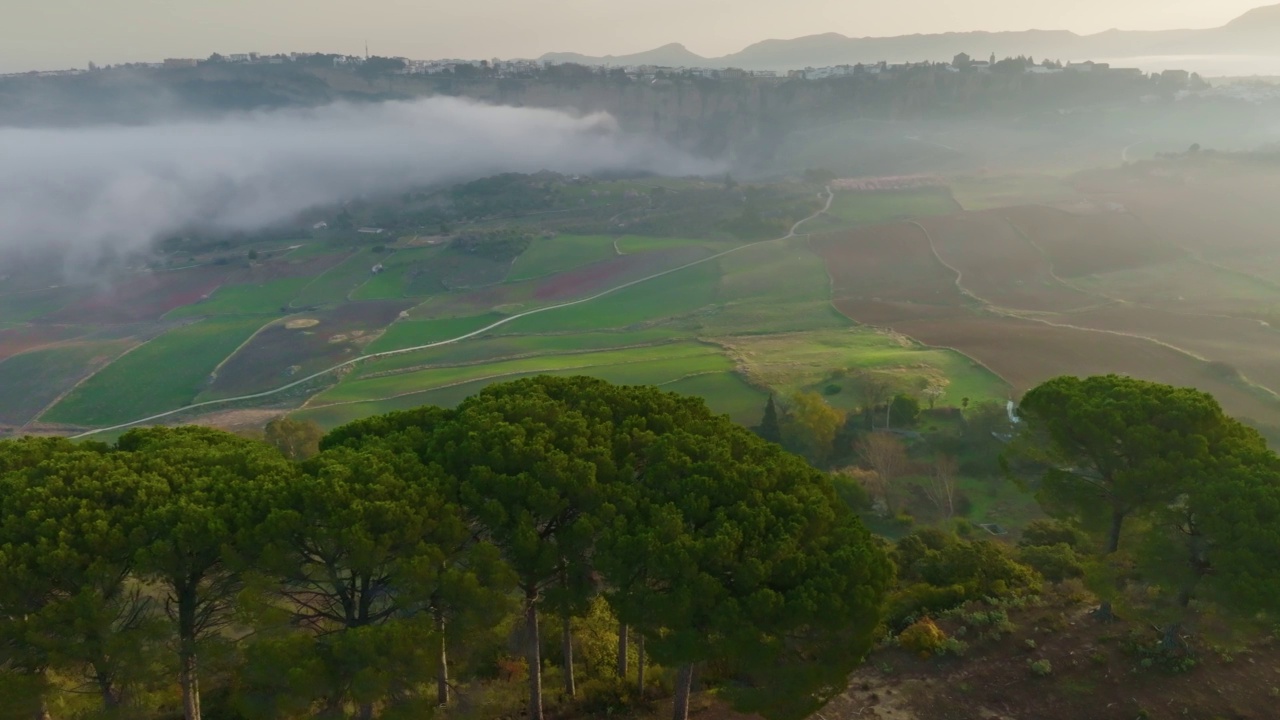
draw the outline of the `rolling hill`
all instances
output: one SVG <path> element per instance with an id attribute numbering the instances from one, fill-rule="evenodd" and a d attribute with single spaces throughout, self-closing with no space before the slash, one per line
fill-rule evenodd
<path id="1" fill-rule="evenodd" d="M 791 39 L 772 39 L 759 42 L 733 54 L 715 58 L 700 56 L 675 43 L 646 52 L 619 56 L 591 57 L 574 53 L 549 53 L 540 60 L 555 63 L 573 62 L 596 65 L 651 65 L 783 70 L 859 63 L 921 61 L 947 61 L 962 51 L 981 58 L 991 53 L 1001 57 L 1023 55 L 1071 60 L 1098 58 L 1124 58 L 1176 54 L 1246 54 L 1277 55 L 1280 49 L 1280 5 L 1256 8 L 1222 27 L 1196 30 L 1136 31 L 1110 30 L 1088 36 L 1065 31 L 1032 30 L 1008 32 L 966 32 L 888 37 L 849 37 L 834 32 Z"/>

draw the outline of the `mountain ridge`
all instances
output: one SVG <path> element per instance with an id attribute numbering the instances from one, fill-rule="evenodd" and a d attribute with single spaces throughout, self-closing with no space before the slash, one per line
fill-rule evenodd
<path id="1" fill-rule="evenodd" d="M 546 53 L 538 59 L 544 62 L 601 65 L 647 65 L 719 68 L 736 67 L 749 70 L 788 70 L 833 65 L 883 62 L 948 61 L 961 51 L 980 58 L 992 52 L 1000 57 L 1020 55 L 1067 60 L 1136 57 L 1169 54 L 1201 53 L 1280 55 L 1280 4 L 1255 8 L 1220 27 L 1196 30 L 1130 31 L 1115 29 L 1084 35 L 1065 30 L 969 31 L 877 37 L 850 37 L 833 31 L 788 39 L 774 38 L 754 42 L 737 52 L 719 57 L 704 57 L 675 42 L 643 52 L 621 55 L 594 56 L 565 52 Z"/>

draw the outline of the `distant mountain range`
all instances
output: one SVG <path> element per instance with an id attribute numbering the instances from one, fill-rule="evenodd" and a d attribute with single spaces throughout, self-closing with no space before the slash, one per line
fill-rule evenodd
<path id="1" fill-rule="evenodd" d="M 785 40 L 763 40 L 736 53 L 716 58 L 701 57 L 677 42 L 632 55 L 592 57 L 575 53 L 550 53 L 539 59 L 552 62 L 618 66 L 645 65 L 721 68 L 733 67 L 751 70 L 783 70 L 885 61 L 892 62 L 948 61 L 963 51 L 979 59 L 993 53 L 999 57 L 1024 55 L 1062 60 L 1111 59 L 1169 55 L 1280 55 L 1280 4 L 1255 9 L 1222 27 L 1202 30 L 1138 31 L 1111 30 L 1091 35 L 1080 35 L 1067 31 L 967 32 L 873 38 L 851 38 L 834 32 Z"/>

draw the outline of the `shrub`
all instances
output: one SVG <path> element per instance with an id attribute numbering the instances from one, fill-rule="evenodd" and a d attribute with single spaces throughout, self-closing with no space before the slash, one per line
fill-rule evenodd
<path id="1" fill-rule="evenodd" d="M 636 705 L 635 689 L 631 683 L 620 678 L 612 679 L 592 679 L 582 684 L 580 691 L 579 708 L 588 717 L 600 717 L 621 714 Z"/>
<path id="2" fill-rule="evenodd" d="M 903 628 L 922 615 L 936 614 L 960 606 L 969 599 L 965 587 L 957 585 L 942 587 L 937 587 L 925 584 L 915 584 L 893 593 L 889 601 L 886 623 L 895 630 Z"/>
<path id="3" fill-rule="evenodd" d="M 1088 541 L 1087 535 L 1073 525 L 1057 520 L 1037 520 L 1030 523 L 1023 532 L 1018 544 L 1021 547 L 1052 546 L 1060 544 L 1064 544 L 1075 550 L 1083 549 Z"/>
<path id="4" fill-rule="evenodd" d="M 1052 666 L 1049 660 L 1045 659 L 1033 661 L 1029 662 L 1029 668 L 1032 674 L 1038 677 L 1045 677 L 1052 674 Z"/>
<path id="5" fill-rule="evenodd" d="M 968 644 L 954 637 L 952 637 L 945 640 L 940 647 L 935 650 L 935 654 L 940 656 L 949 655 L 956 657 L 963 657 L 967 652 L 968 648 Z"/>
<path id="6" fill-rule="evenodd" d="M 1027 546 L 1020 549 L 1018 560 L 1038 571 L 1047 581 L 1060 582 L 1068 579 L 1084 577 L 1085 571 L 1075 550 L 1065 542 L 1052 545 Z"/>
<path id="7" fill-rule="evenodd" d="M 901 633 L 898 637 L 899 644 L 905 649 L 917 653 L 923 657 L 937 654 L 947 640 L 947 635 L 930 619 L 926 617 L 913 624 Z"/>

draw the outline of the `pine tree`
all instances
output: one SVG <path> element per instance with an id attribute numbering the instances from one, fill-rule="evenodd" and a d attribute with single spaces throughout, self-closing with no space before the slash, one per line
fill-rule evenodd
<path id="1" fill-rule="evenodd" d="M 777 443 L 781 443 L 782 437 L 781 429 L 775 402 L 773 395 L 771 393 L 767 403 L 761 425 L 759 426 L 758 433 L 761 438 L 769 442 Z"/>

